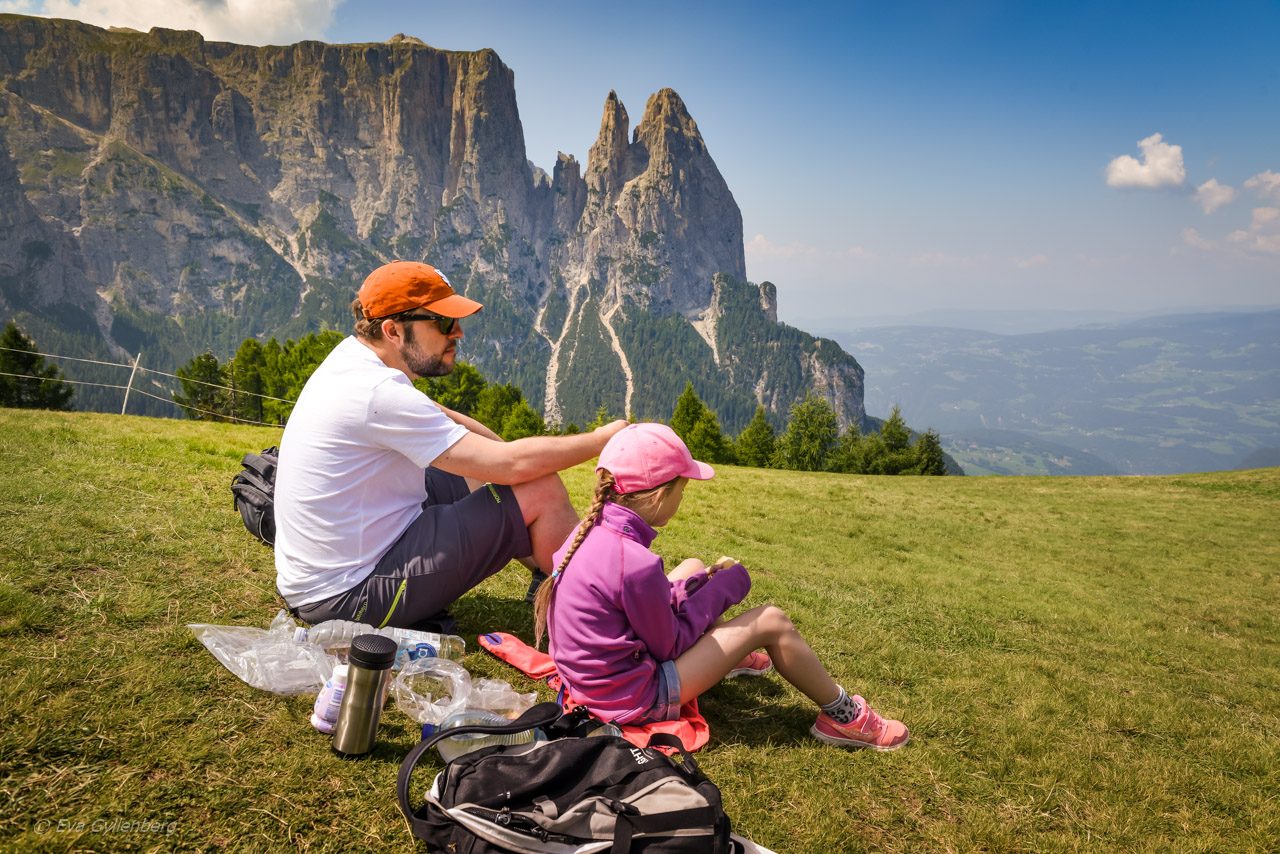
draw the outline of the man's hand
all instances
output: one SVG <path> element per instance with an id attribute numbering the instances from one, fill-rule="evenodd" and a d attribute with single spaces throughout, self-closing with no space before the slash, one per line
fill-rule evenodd
<path id="1" fill-rule="evenodd" d="M 469 432 L 436 458 L 432 464 L 445 471 L 475 480 L 500 484 L 520 484 L 573 466 L 598 456 L 607 440 L 628 425 L 625 420 L 617 420 L 586 433 L 562 436 L 531 436 L 508 442 L 490 438 L 478 430 Z M 472 419 L 459 415 L 458 422 L 471 429 Z"/>
<path id="2" fill-rule="evenodd" d="M 627 420 L 619 419 L 607 424 L 599 427 L 591 432 L 598 434 L 602 437 L 603 442 L 606 442 L 616 434 L 629 425 Z"/>

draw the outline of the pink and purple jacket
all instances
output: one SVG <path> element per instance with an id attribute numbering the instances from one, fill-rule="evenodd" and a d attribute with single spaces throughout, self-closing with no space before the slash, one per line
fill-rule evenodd
<path id="1" fill-rule="evenodd" d="M 557 577 L 548 617 L 551 656 L 573 699 L 604 720 L 626 723 L 647 713 L 657 701 L 661 662 L 675 659 L 690 648 L 727 609 L 744 599 L 750 587 L 749 573 L 740 563 L 712 574 L 700 573 L 673 584 L 664 575 L 662 559 L 648 548 L 658 533 L 635 513 L 619 505 L 606 502 L 597 525 L 591 529 L 565 570 Z M 553 557 L 558 567 L 577 530 Z"/>

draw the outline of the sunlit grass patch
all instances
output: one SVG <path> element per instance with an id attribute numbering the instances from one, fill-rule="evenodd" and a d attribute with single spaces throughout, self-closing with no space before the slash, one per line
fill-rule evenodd
<path id="1" fill-rule="evenodd" d="M 736 828 L 778 851 L 915 850 L 1270 850 L 1280 838 L 1280 525 L 1280 470 L 1149 478 L 878 478 L 721 467 L 712 482 L 691 484 L 684 508 L 654 544 L 666 558 L 736 556 L 752 570 L 754 586 L 744 607 L 772 601 L 786 609 L 839 680 L 912 728 L 912 744 L 891 755 L 844 752 L 811 740 L 812 706 L 779 678 L 726 682 L 703 697 L 713 739 L 699 761 L 721 788 Z M 266 626 L 278 608 L 271 554 L 243 530 L 227 489 L 241 454 L 279 442 L 274 430 L 101 415 L 0 412 L 5 475 L 0 480 L 0 650 L 7 672 L 0 684 L 0 778 L 10 806 L 0 824 L 11 848 L 184 849 L 211 847 L 337 849 L 410 846 L 393 797 L 397 765 L 416 740 L 416 726 L 390 708 L 371 758 L 340 763 L 307 722 L 311 702 L 255 692 L 220 667 L 184 626 L 193 621 Z M 472 672 L 550 694 L 476 649 L 474 635 L 499 628 L 531 636 L 523 570 L 513 565 L 456 605 Z M 592 467 L 582 465 L 564 477 L 579 508 L 586 504 Z M 144 823 L 130 835 L 111 834 L 127 822 Z"/>

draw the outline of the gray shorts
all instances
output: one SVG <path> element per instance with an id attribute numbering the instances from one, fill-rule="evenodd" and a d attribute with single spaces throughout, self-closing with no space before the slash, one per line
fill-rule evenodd
<path id="1" fill-rule="evenodd" d="M 504 567 L 511 559 L 531 555 L 532 549 L 522 513 L 511 486 L 488 484 L 471 493 L 464 478 L 433 468 L 426 469 L 427 496 L 420 515 L 391 547 L 366 579 L 338 596 L 295 609 L 295 615 L 311 624 L 330 619 L 349 619 L 377 626 L 413 627 L 431 620 L 464 594 Z"/>

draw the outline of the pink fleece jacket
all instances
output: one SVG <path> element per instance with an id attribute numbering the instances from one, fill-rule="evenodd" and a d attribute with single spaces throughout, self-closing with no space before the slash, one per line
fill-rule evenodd
<path id="1" fill-rule="evenodd" d="M 749 573 L 740 563 L 709 576 L 704 572 L 672 585 L 664 575 L 662 559 L 648 548 L 658 533 L 634 512 L 609 502 L 602 509 L 600 521 L 592 528 L 564 571 L 556 579 L 548 620 L 551 656 L 572 697 L 604 720 L 626 723 L 647 713 L 657 701 L 660 662 L 676 659 L 691 647 L 728 608 L 744 599 L 750 587 Z M 554 556 L 557 567 L 577 530 Z"/>

